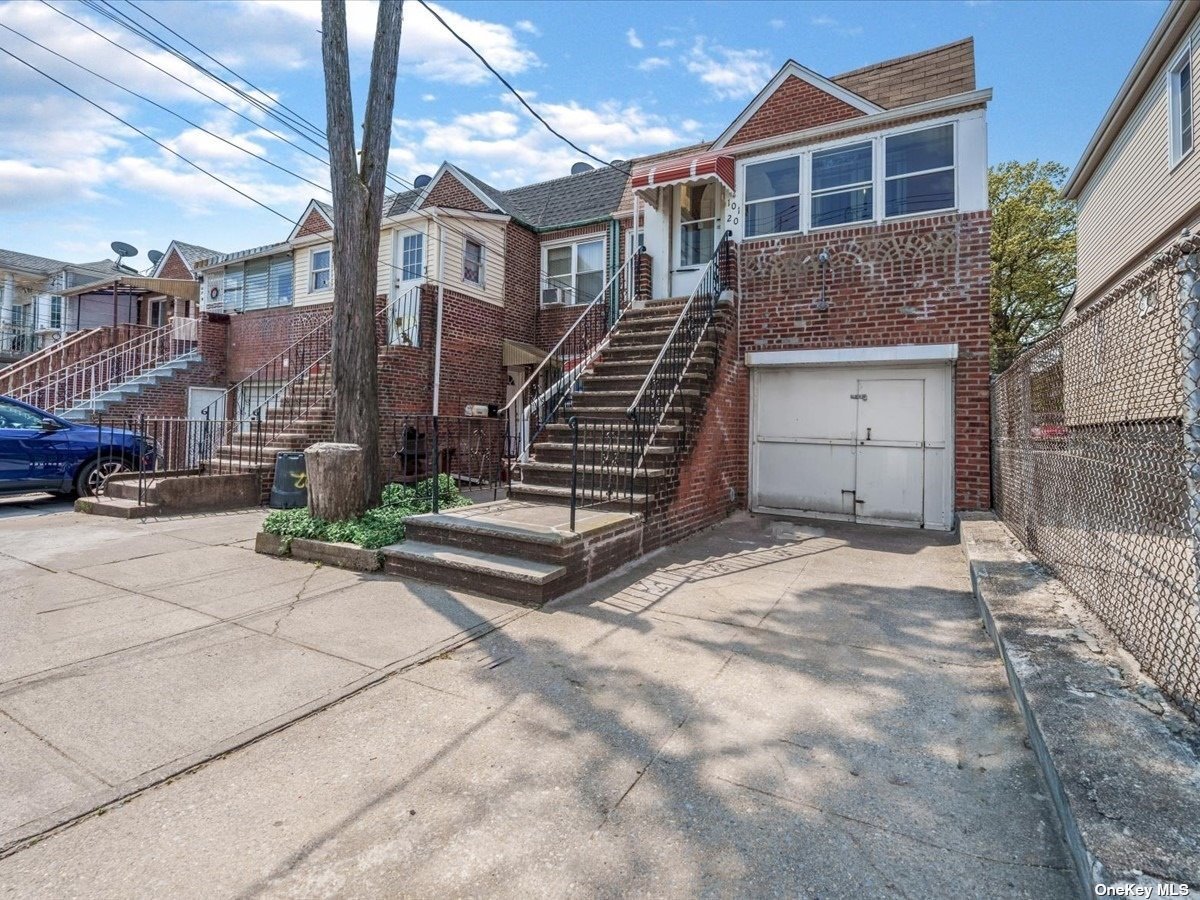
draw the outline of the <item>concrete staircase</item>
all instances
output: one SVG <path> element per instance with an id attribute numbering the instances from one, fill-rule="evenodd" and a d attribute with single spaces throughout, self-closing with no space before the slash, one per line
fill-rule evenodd
<path id="1" fill-rule="evenodd" d="M 407 541 L 384 549 L 384 571 L 536 606 L 605 574 L 643 553 L 643 512 L 648 502 L 668 490 L 682 453 L 686 452 L 685 420 L 695 424 L 703 410 L 717 361 L 718 342 L 727 312 L 720 311 L 697 347 L 679 390 L 646 452 L 645 471 L 637 470 L 632 501 L 628 495 L 628 461 L 634 435 L 626 413 L 666 341 L 686 301 L 676 297 L 627 311 L 598 359 L 590 366 L 554 423 L 548 424 L 531 449 L 531 459 L 520 467 L 520 479 L 511 483 L 509 500 L 411 518 L 406 527 Z M 577 510 L 574 532 L 570 527 L 572 431 L 567 422 L 574 415 L 580 432 L 578 458 L 581 469 L 600 464 L 602 453 L 625 474 L 615 476 L 622 495 L 610 501 L 589 497 L 587 506 Z M 593 447 L 592 436 L 604 435 L 604 448 Z"/>
<path id="2" fill-rule="evenodd" d="M 192 350 L 84 400 L 79 401 L 59 414 L 72 422 L 85 422 L 94 417 L 102 415 L 114 405 L 136 397 L 148 388 L 163 384 L 181 373 L 201 363 L 200 351 Z"/>

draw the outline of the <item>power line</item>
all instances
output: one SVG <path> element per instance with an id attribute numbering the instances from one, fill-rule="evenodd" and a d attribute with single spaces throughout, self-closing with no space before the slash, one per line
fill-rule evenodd
<path id="1" fill-rule="evenodd" d="M 330 189 L 299 174 L 197 123 L 177 112 L 65 56 L 0 21 L 0 27 L 18 36 L 42 50 L 123 91 L 146 102 L 168 114 L 240 151 L 329 194 Z"/>
<path id="2" fill-rule="evenodd" d="M 456 32 L 450 24 L 424 0 L 417 0 L 447 31 L 473 54 L 489 72 L 494 75 L 534 118 L 539 122 L 553 135 L 581 154 L 606 167 L 611 168 L 627 176 L 631 174 L 630 170 L 619 167 L 583 149 L 557 130 L 536 111 L 504 76 L 492 66 L 484 56 L 468 41 Z"/>
<path id="3" fill-rule="evenodd" d="M 121 123 L 202 173 L 217 181 L 253 203 L 290 223 L 295 224 L 294 220 L 265 203 L 226 181 L 121 117 L 62 82 L 36 66 L 1 46 L 0 51 L 51 81 L 85 102 Z"/>

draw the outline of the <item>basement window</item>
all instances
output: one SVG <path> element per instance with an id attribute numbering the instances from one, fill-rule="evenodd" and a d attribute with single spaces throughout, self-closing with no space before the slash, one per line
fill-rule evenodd
<path id="1" fill-rule="evenodd" d="M 1175 165 L 1190 153 L 1194 143 L 1193 120 L 1193 91 L 1191 48 L 1189 43 L 1172 66 L 1170 73 L 1170 101 L 1171 111 L 1170 120 L 1171 164 Z"/>

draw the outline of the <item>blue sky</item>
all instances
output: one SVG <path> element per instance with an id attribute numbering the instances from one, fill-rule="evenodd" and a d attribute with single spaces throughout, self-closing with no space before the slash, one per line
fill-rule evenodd
<path id="1" fill-rule="evenodd" d="M 1026 2 L 987 0 L 928 2 L 492 2 L 445 2 L 437 8 L 490 59 L 559 130 L 602 158 L 625 158 L 716 137 L 788 57 L 827 75 L 974 35 L 978 84 L 996 90 L 989 114 L 991 160 L 1049 158 L 1073 165 L 1166 5 L 1165 0 Z M 285 238 L 289 224 L 253 205 L 6 56 L 0 56 L 0 247 L 76 261 L 102 258 L 114 238 L 134 243 L 144 252 L 132 263 L 147 266 L 145 252 L 176 238 L 227 252 Z M 501 188 L 565 174 L 578 155 L 541 129 L 415 2 L 407 3 L 390 170 L 407 182 L 448 158 Z M 329 182 L 322 165 L 277 138 L 286 132 L 228 91 L 77 3 L 51 2 L 123 45 L 149 57 L 181 80 L 171 80 L 34 0 L 0 3 L 0 22 L 169 107 L 201 125 L 322 185 Z M 319 48 L 319 6 L 307 0 L 164 0 L 140 6 L 312 121 L 323 124 L 324 101 Z M 291 218 L 296 217 L 316 190 L 58 60 L 2 29 L 0 46 L 25 58 Z M 366 1 L 350 3 L 350 30 L 357 102 L 363 102 L 375 7 Z M 197 95 L 192 86 L 227 100 L 245 119 Z M 114 5 L 136 18 L 138 11 L 115 0 Z"/>

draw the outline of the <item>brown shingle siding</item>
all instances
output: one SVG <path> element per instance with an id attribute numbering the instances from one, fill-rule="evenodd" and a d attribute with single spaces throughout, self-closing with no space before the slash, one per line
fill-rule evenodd
<path id="1" fill-rule="evenodd" d="M 976 85 L 972 37 L 960 41 L 915 54 L 875 64 L 836 76 L 832 80 L 841 86 L 885 108 L 889 109 L 974 90 Z"/>

